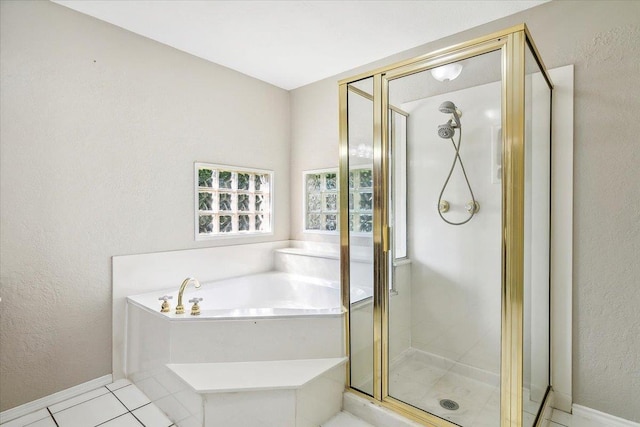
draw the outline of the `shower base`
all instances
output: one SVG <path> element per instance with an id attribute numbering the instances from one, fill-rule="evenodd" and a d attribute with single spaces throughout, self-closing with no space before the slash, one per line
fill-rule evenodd
<path id="1" fill-rule="evenodd" d="M 486 375 L 481 381 L 477 372 L 470 368 L 467 375 L 460 366 L 447 366 L 442 359 L 416 349 L 408 349 L 391 364 L 389 371 L 389 393 L 391 397 L 464 427 L 496 427 L 500 425 L 500 389 L 497 375 Z M 523 419 L 523 426 L 531 426 L 535 418 L 535 413 L 526 412 L 528 408 L 526 404 Z M 444 399 L 452 400 L 460 407 L 455 410 L 447 410 L 439 403 Z M 362 384 L 362 390 L 371 390 L 371 384 Z"/>
<path id="2" fill-rule="evenodd" d="M 393 363 L 390 369 L 389 387 L 390 395 L 399 400 L 460 425 L 472 427 L 495 427 L 500 425 L 500 394 L 498 386 L 444 368 L 443 364 L 439 363 L 427 354 L 417 350 L 409 350 Z M 440 403 L 445 398 L 458 404 L 458 409 L 454 410 L 445 409 Z"/>

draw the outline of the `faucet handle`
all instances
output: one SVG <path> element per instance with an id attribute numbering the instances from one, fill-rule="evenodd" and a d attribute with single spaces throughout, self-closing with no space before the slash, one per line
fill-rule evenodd
<path id="1" fill-rule="evenodd" d="M 168 301 L 169 300 L 170 300 L 174 297 L 170 295 L 165 295 L 163 296 L 158 298 L 158 300 L 163 301 L 162 305 L 161 306 L 161 310 L 159 310 L 163 313 L 166 313 L 170 311 L 170 305 Z"/>
<path id="2" fill-rule="evenodd" d="M 196 315 L 200 315 L 200 308 L 198 304 L 200 302 L 204 299 L 200 297 L 195 297 L 189 300 L 190 303 L 193 303 L 193 305 L 191 309 L 191 315 L 198 316 Z"/>

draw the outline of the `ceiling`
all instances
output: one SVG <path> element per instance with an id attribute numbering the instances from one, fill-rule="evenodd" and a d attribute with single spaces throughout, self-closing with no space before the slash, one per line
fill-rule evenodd
<path id="1" fill-rule="evenodd" d="M 244 1 L 182 0 L 50 0 L 56 3 L 102 20 L 196 56 L 227 67 L 285 89 L 290 90 L 337 74 L 396 53 L 541 4 L 547 0 L 521 1 L 500 0 L 496 1 L 364 1 Z"/>

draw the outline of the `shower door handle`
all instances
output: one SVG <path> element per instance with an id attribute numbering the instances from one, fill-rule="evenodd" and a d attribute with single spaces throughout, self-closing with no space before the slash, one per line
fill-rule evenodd
<path id="1" fill-rule="evenodd" d="M 390 250 L 390 243 L 391 237 L 390 239 L 391 233 L 390 229 L 391 230 L 390 226 L 386 226 L 384 229 L 382 239 L 382 248 L 383 252 L 388 253 Z"/>

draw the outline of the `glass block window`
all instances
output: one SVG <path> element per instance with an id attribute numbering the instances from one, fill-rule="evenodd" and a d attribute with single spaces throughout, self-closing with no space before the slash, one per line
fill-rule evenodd
<path id="1" fill-rule="evenodd" d="M 337 232 L 338 228 L 338 202 L 339 198 L 338 187 L 338 173 L 337 169 L 328 169 L 324 170 L 305 171 L 303 174 L 304 196 L 304 228 L 307 231 L 320 232 Z"/>
<path id="2" fill-rule="evenodd" d="M 339 229 L 339 183 L 338 169 L 313 170 L 303 172 L 304 206 L 304 230 L 308 232 L 329 233 L 337 233 Z M 349 216 L 350 231 L 354 233 L 371 233 L 373 222 L 373 177 L 371 168 L 351 170 L 349 178 Z"/>
<path id="3" fill-rule="evenodd" d="M 224 236 L 235 236 L 249 234 L 270 233 L 272 228 L 272 201 L 273 171 L 250 169 L 229 166 L 200 163 L 195 163 L 196 206 L 196 239 Z"/>
<path id="4" fill-rule="evenodd" d="M 351 169 L 349 176 L 349 222 L 350 232 L 355 233 L 372 233 L 373 227 L 373 176 L 371 168 L 365 168 L 361 169 Z"/>

